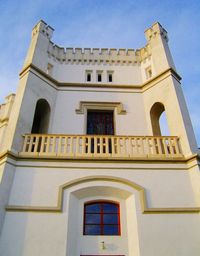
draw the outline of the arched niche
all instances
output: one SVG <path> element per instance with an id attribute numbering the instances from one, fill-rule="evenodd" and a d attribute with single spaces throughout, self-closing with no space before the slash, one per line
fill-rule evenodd
<path id="1" fill-rule="evenodd" d="M 153 134 L 154 136 L 169 135 L 169 131 L 168 126 L 167 119 L 165 111 L 165 108 L 163 104 L 159 102 L 155 102 L 157 103 L 154 103 L 150 111 L 150 115 L 152 128 Z"/>
<path id="2" fill-rule="evenodd" d="M 32 128 L 31 133 L 37 133 L 35 134 L 42 133 L 48 133 L 49 122 L 50 116 L 50 107 L 48 102 L 44 99 L 39 99 L 37 102 L 36 106 L 35 111 Z"/>
<path id="3" fill-rule="evenodd" d="M 128 184 L 124 184 L 113 180 L 97 180 L 96 181 L 86 182 L 78 184 L 76 183 L 71 187 L 65 191 L 65 198 L 63 207 L 67 217 L 67 255 L 130 255 L 139 256 L 139 245 L 138 228 L 137 213 L 139 209 L 139 200 L 138 187 L 136 189 Z M 88 202 L 115 202 L 115 204 L 119 205 L 120 227 L 120 235 L 90 235 L 84 234 L 84 221 L 85 215 L 84 206 L 88 204 Z M 102 245 L 102 240 L 105 243 Z"/>

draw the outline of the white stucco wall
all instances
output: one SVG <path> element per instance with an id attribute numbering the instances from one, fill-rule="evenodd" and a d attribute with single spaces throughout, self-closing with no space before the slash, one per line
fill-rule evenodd
<path id="1" fill-rule="evenodd" d="M 80 64 L 62 63 L 49 59 L 49 63 L 53 65 L 52 72 L 52 77 L 60 82 L 75 83 L 86 83 L 86 71 L 91 71 L 91 82 L 88 82 L 88 84 L 96 83 L 103 84 L 112 84 L 133 85 L 137 85 L 142 83 L 141 73 L 140 70 L 140 66 L 135 64 L 116 64 L 110 65 L 112 64 Z M 107 72 L 113 72 L 113 82 L 108 83 L 107 78 Z M 102 70 L 102 82 L 97 82 L 97 72 Z"/>
<path id="2" fill-rule="evenodd" d="M 9 205 L 37 206 L 46 207 L 56 206 L 58 195 L 58 187 L 66 183 L 82 178 L 96 177 L 109 178 L 107 181 L 103 180 L 76 183 L 68 188 L 64 192 L 62 213 L 33 213 L 7 212 L 0 242 L 0 254 L 8 256 L 23 256 L 27 255 L 50 256 L 57 255 L 61 256 L 72 255 L 76 256 L 89 254 L 139 256 L 163 256 L 180 254 L 184 256 L 192 255 L 198 256 L 200 248 L 199 242 L 200 228 L 199 214 L 142 214 L 139 193 L 136 189 L 120 182 L 120 178 L 131 181 L 145 188 L 148 207 L 164 208 L 171 207 L 194 207 L 200 203 L 194 195 L 193 184 L 197 178 L 197 169 L 186 170 L 183 165 L 172 164 L 170 170 L 164 165 L 149 164 L 148 168 L 145 164 L 137 166 L 133 164 L 116 164 L 78 163 L 56 163 L 44 163 L 44 167 L 40 163 L 37 167 L 33 162 L 28 164 L 34 167 L 29 167 L 22 162 L 16 170 L 15 178 L 10 196 Z M 105 200 L 112 200 L 120 203 L 121 227 L 121 236 L 83 236 L 83 206 L 85 202 L 98 199 Z M 105 251 L 101 246 L 101 241 L 105 242 Z M 119 178 L 119 182 L 112 180 L 116 178 Z"/>
<path id="3" fill-rule="evenodd" d="M 147 135 L 145 112 L 144 113 L 143 99 L 141 94 L 133 93 L 125 91 L 120 92 L 111 90 L 106 90 L 102 92 L 101 90 L 71 90 L 65 89 L 67 90 L 62 90 L 58 91 L 54 115 L 54 118 L 52 122 L 52 126 L 51 133 L 78 134 L 86 134 L 86 113 L 81 115 L 76 113 L 75 110 L 79 108 L 80 101 L 105 102 L 121 102 L 123 106 L 127 113 L 124 115 L 117 114 L 116 110 L 114 114 L 115 126 L 116 135 Z M 138 116 L 138 109 L 140 113 Z"/>

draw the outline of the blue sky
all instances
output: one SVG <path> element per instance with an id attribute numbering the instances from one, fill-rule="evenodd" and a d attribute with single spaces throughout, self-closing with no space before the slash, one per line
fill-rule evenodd
<path id="1" fill-rule="evenodd" d="M 0 0 L 0 20 L 1 24 L 0 29 L 0 103 L 4 102 L 4 97 L 10 93 L 16 91 L 18 80 L 18 75 L 22 67 L 29 43 L 33 26 L 41 19 L 45 21 L 55 29 L 53 41 L 61 46 L 70 47 L 133 48 L 139 48 L 145 45 L 144 30 L 152 25 L 155 21 L 159 21 L 168 32 L 170 48 L 175 62 L 178 73 L 183 77 L 182 82 L 183 88 L 198 143 L 200 146 L 200 116 L 199 112 L 200 104 L 200 41 L 200 0 L 183 1 L 173 0 L 175 1 L 132 0 L 58 0 L 54 1 L 28 0 L 24 1 L 20 0 Z"/>

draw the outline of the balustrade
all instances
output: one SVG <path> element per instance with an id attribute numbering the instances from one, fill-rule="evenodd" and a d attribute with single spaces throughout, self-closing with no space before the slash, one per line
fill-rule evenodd
<path id="1" fill-rule="evenodd" d="M 55 157 L 78 158 L 120 158 L 124 159 L 145 158 L 179 158 L 183 156 L 179 144 L 179 138 L 174 136 L 162 136 L 158 137 L 152 136 L 124 136 L 90 135 L 67 135 L 45 134 L 26 134 L 24 137 L 24 141 L 23 148 L 19 155 L 28 156 L 41 156 L 45 157 L 50 156 Z"/>

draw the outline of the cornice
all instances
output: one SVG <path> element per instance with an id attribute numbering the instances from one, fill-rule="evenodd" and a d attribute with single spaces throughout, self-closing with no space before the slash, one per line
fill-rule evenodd
<path id="1" fill-rule="evenodd" d="M 105 110 L 112 109 L 117 109 L 117 113 L 122 115 L 126 114 L 126 110 L 124 108 L 123 104 L 120 102 L 107 102 L 89 101 L 80 101 L 79 104 L 79 108 L 75 110 L 77 114 L 84 114 L 84 110 L 85 108 L 90 109 L 107 109 Z"/>
<path id="2" fill-rule="evenodd" d="M 102 84 L 96 83 L 76 83 L 72 82 L 64 83 L 57 80 L 53 78 L 39 68 L 32 64 L 28 64 L 20 73 L 20 78 L 22 77 L 30 71 L 34 71 L 36 72 L 44 78 L 46 79 L 59 89 L 59 88 L 63 87 L 84 88 L 106 88 L 131 89 L 138 89 L 142 91 L 140 92 L 143 92 L 150 88 L 162 80 L 171 75 L 172 76 L 179 82 L 180 82 L 181 78 L 175 70 L 171 68 L 169 68 L 159 74 L 151 79 L 140 85 L 136 85 L 132 84 L 133 85 L 121 84 L 116 84 L 100 83 Z"/>
<path id="3" fill-rule="evenodd" d="M 196 161 L 195 165 L 199 163 L 200 157 L 198 154 L 194 154 L 187 157 L 173 158 L 172 157 L 166 158 L 161 157 L 155 158 L 151 158 L 143 157 L 145 158 L 137 157 L 129 159 L 125 158 L 111 158 L 107 157 L 91 158 L 73 157 L 45 156 L 36 156 L 38 157 L 28 155 L 24 155 L 20 153 L 15 153 L 11 151 L 5 151 L 1 153 L 0 154 L 0 161 L 5 161 L 10 158 L 16 161 L 35 162 L 71 162 L 76 163 L 74 162 L 91 163 L 103 163 L 101 162 L 110 163 L 136 163 L 147 164 L 147 165 L 151 163 L 160 164 L 172 163 L 173 164 L 188 164 L 192 162 L 192 161 Z M 190 167 L 187 168 L 190 169 Z"/>

